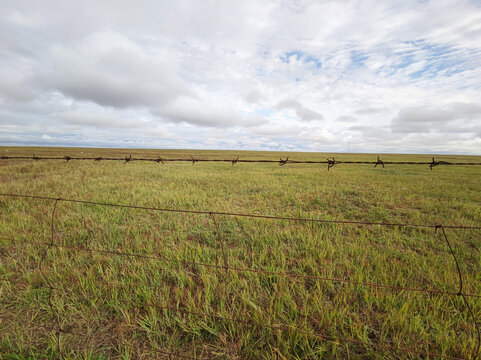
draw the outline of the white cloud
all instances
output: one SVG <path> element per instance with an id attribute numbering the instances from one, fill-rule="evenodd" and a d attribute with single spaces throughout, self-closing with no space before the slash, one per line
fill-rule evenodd
<path id="1" fill-rule="evenodd" d="M 305 121 L 320 120 L 324 120 L 323 115 L 315 111 L 304 106 L 298 101 L 294 99 L 289 99 L 281 101 L 277 106 L 277 109 L 294 109 L 296 114 L 299 119 Z"/>

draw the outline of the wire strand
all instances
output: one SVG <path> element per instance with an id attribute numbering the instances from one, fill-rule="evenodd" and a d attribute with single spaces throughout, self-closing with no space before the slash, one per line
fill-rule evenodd
<path id="1" fill-rule="evenodd" d="M 100 206 L 104 206 L 162 212 L 207 215 L 211 216 L 213 215 L 239 217 L 258 218 L 263 219 L 318 223 L 355 225 L 378 226 L 406 227 L 421 228 L 436 228 L 440 225 L 426 224 L 398 223 L 346 220 L 339 220 L 317 219 L 291 217 L 241 213 L 198 210 L 178 209 L 142 206 L 138 205 L 130 205 L 114 203 L 107 203 L 94 201 L 45 196 L 24 194 L 0 193 L 0 196 L 8 197 L 27 198 L 54 201 L 56 200 L 65 202 L 76 203 Z M 481 226 L 447 225 L 442 225 L 446 229 L 463 229 L 480 230 Z"/>
<path id="2" fill-rule="evenodd" d="M 376 161 L 335 160 L 289 160 L 289 158 L 277 160 L 265 159 L 239 159 L 239 157 L 228 159 L 201 158 L 192 156 L 189 158 L 163 158 L 159 156 L 156 158 L 145 158 L 143 157 L 135 158 L 131 155 L 124 157 L 111 157 L 93 156 L 73 157 L 68 155 L 44 156 L 12 156 L 0 155 L 0 160 L 35 160 L 33 161 L 46 160 L 79 161 L 122 161 L 126 163 L 135 161 L 142 162 L 154 162 L 163 164 L 166 162 L 191 162 L 194 164 L 198 162 L 220 162 L 236 164 L 237 163 L 276 163 L 282 166 L 288 164 L 328 164 L 328 169 L 337 164 L 364 164 L 377 166 L 378 165 L 394 165 L 429 165 L 430 168 L 441 165 L 452 166 L 480 166 L 481 162 L 459 162 L 435 161 L 433 157 L 431 161 L 381 161 L 378 156 Z"/>

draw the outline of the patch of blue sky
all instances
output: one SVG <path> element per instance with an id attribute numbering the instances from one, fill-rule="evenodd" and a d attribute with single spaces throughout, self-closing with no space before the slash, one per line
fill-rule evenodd
<path id="1" fill-rule="evenodd" d="M 309 55 L 304 58 L 304 63 L 311 65 L 316 68 L 319 69 L 322 67 L 322 63 L 316 58 L 312 56 Z"/>
<path id="2" fill-rule="evenodd" d="M 400 69 L 405 68 L 412 64 L 416 61 L 414 56 L 413 54 L 409 54 L 409 55 L 402 56 L 399 62 L 396 63 L 395 67 L 396 69 Z"/>
<path id="3" fill-rule="evenodd" d="M 295 57 L 296 60 L 300 60 L 303 55 L 304 54 L 300 51 L 290 51 L 283 54 L 285 55 L 281 56 L 280 55 L 280 60 L 285 63 L 290 63 L 292 57 Z"/>
<path id="4" fill-rule="evenodd" d="M 417 61 L 413 53 L 408 51 L 406 55 L 404 55 L 400 56 L 400 58 L 393 62 L 393 64 L 380 67 L 375 72 L 376 75 L 392 76 L 395 75 L 398 70 L 406 68 L 411 65 Z"/>
<path id="5" fill-rule="evenodd" d="M 263 108 L 261 109 L 256 109 L 255 112 L 256 114 L 265 117 L 269 117 L 272 113 L 273 115 L 274 111 L 270 109 L 267 109 Z"/>
<path id="6" fill-rule="evenodd" d="M 424 40 L 423 42 L 419 43 L 421 49 L 427 51 L 430 57 L 442 57 L 453 53 L 457 50 L 453 48 L 445 45 L 439 45 L 426 43 Z"/>
<path id="7" fill-rule="evenodd" d="M 399 56 L 399 61 L 395 61 L 390 68 L 389 75 L 395 74 L 397 70 L 406 68 L 417 62 L 425 61 L 426 65 L 422 68 L 407 75 L 412 79 L 421 79 L 419 78 L 431 79 L 437 76 L 451 76 L 457 73 L 465 71 L 468 60 L 467 55 L 462 54 L 455 48 L 448 46 L 429 43 L 424 39 L 420 39 L 413 41 L 407 41 L 402 44 L 408 47 L 394 52 Z"/>
<path id="8" fill-rule="evenodd" d="M 294 57 L 295 61 L 300 61 L 309 67 L 311 67 L 317 69 L 321 69 L 322 67 L 322 63 L 319 59 L 312 55 L 303 52 L 298 50 L 292 50 L 294 51 L 285 52 L 283 56 L 280 56 L 280 60 L 285 63 L 290 63 Z"/>
<path id="9" fill-rule="evenodd" d="M 465 68 L 461 67 L 453 67 L 449 65 L 442 63 L 441 64 L 431 63 L 426 66 L 422 69 L 415 72 L 409 74 L 410 79 L 418 79 L 420 78 L 431 79 L 439 75 L 446 76 L 448 77 L 461 72 L 465 71 Z"/>
<path id="10" fill-rule="evenodd" d="M 427 62 L 426 66 L 419 70 L 408 75 L 411 79 L 425 78 L 430 79 L 434 77 L 439 75 L 446 76 L 450 76 L 467 70 L 466 66 L 467 64 L 467 59 L 463 58 L 448 56 L 447 57 L 448 53 L 444 53 L 444 57 L 441 52 L 438 57 L 429 55 L 429 56 L 425 58 Z"/>
<path id="11" fill-rule="evenodd" d="M 354 69 L 359 68 L 365 65 L 365 62 L 369 57 L 366 53 L 358 50 L 352 50 L 350 54 L 351 63 L 349 68 Z"/>

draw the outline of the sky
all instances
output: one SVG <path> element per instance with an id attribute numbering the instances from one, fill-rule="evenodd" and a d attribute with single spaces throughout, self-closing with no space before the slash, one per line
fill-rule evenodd
<path id="1" fill-rule="evenodd" d="M 237 1 L 159 1 L 45 1 L 0 0 L 0 145 L 29 145 L 140 148 L 220 149 L 337 152 L 481 154 L 481 1 L 456 0 L 414 1 L 282 1 L 247 0 Z"/>

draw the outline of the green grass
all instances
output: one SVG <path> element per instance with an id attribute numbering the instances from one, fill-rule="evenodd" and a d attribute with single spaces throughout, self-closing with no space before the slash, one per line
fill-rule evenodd
<path id="1" fill-rule="evenodd" d="M 266 325 L 289 324 L 310 334 L 322 334 L 373 343 L 383 343 L 446 355 L 468 358 L 477 345 L 474 325 L 461 298 L 377 289 L 362 286 L 211 269 L 202 266 L 50 248 L 41 265 L 50 282 L 63 290 L 52 292 L 51 300 L 55 314 L 50 311 L 48 286 L 38 267 L 45 250 L 32 242 L 49 242 L 53 201 L 0 197 L 0 317 L 0 352 L 5 359 L 50 359 L 59 358 L 58 339 L 64 356 L 70 359 L 106 359 L 169 358 L 162 350 L 202 359 L 384 359 L 427 358 L 406 352 L 344 342 L 330 342 L 312 336 L 145 306 L 151 303 Z M 479 226 L 481 221 L 481 167 L 429 167 L 416 165 L 388 166 L 376 169 L 368 165 L 337 165 L 327 172 L 327 166 L 291 164 L 281 167 L 274 164 L 178 163 L 152 163 L 32 161 L 0 161 L 0 192 L 40 195 L 145 206 L 248 213 L 315 218 Z M 319 224 L 217 216 L 228 266 L 305 274 L 403 286 L 457 291 L 458 281 L 455 265 L 441 234 L 429 229 Z M 143 254 L 156 254 L 173 259 L 223 265 L 224 257 L 214 222 L 210 216 L 167 213 L 58 202 L 55 219 L 55 243 Z M 1 148 L 2 155 L 72 155 L 179 157 L 253 158 L 304 160 L 324 159 L 329 154 L 259 152 L 37 148 Z M 446 231 L 463 271 L 466 293 L 481 294 L 481 230 Z M 430 155 L 381 155 L 383 161 L 407 160 L 430 161 Z M 375 154 L 334 154 L 337 160 L 376 160 Z M 436 156 L 437 161 L 481 161 L 479 156 Z M 55 333 L 56 313 L 63 328 L 85 336 Z M 481 314 L 481 299 L 468 299 L 478 320 Z"/>

